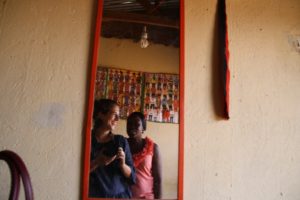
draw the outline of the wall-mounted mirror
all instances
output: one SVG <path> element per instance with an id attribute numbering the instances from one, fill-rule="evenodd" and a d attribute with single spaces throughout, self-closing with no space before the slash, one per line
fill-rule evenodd
<path id="1" fill-rule="evenodd" d="M 127 139 L 126 118 L 132 111 L 139 111 L 143 113 L 147 122 L 147 127 L 142 136 L 151 138 L 158 146 L 161 163 L 161 172 L 162 176 L 161 183 L 162 192 L 161 199 L 182 199 L 183 177 L 183 98 L 184 91 L 183 46 L 183 0 L 98 0 L 98 8 L 95 33 L 89 100 L 86 131 L 85 151 L 83 181 L 83 199 L 95 199 L 108 198 L 104 196 L 93 196 L 90 192 L 91 157 L 94 101 L 103 98 L 112 99 L 119 103 L 120 111 L 120 119 L 112 133 L 122 135 Z"/>

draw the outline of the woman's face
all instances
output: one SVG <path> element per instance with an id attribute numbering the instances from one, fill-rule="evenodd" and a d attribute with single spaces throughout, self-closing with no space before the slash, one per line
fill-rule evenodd
<path id="1" fill-rule="evenodd" d="M 135 118 L 130 118 L 127 123 L 127 133 L 130 138 L 135 138 L 137 139 L 142 137 L 143 129 L 142 120 L 138 117 L 133 117 Z"/>
<path id="2" fill-rule="evenodd" d="M 116 106 L 113 106 L 111 110 L 108 113 L 104 114 L 100 114 L 101 119 L 103 123 L 103 128 L 105 128 L 111 131 L 114 130 L 119 120 L 119 106 L 115 105 Z"/>

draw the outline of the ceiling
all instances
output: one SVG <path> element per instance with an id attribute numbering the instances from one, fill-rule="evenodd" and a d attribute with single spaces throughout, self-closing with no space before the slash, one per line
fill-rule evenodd
<path id="1" fill-rule="evenodd" d="M 148 35 L 148 40 L 152 43 L 178 47 L 179 45 L 179 0 L 104 0 L 104 4 L 102 22 L 102 27 L 101 34 L 103 37 L 110 38 L 131 39 L 137 43 L 140 39 L 143 28 L 146 24 Z"/>

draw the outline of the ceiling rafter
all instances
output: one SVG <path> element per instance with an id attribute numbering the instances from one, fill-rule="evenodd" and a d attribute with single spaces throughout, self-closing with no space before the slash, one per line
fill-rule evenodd
<path id="1" fill-rule="evenodd" d="M 179 47 L 179 30 L 180 26 L 179 24 L 180 18 L 179 13 L 179 0 L 104 0 L 103 5 L 102 27 L 101 36 L 108 38 L 131 39 L 135 42 L 140 40 L 142 31 L 145 25 L 147 26 L 148 38 L 151 43 L 162 44 L 168 46 Z"/>
<path id="2" fill-rule="evenodd" d="M 148 25 L 152 25 L 165 27 L 179 29 L 179 21 L 169 19 L 160 17 L 158 16 L 152 16 L 140 14 L 132 13 L 120 12 L 110 11 L 106 11 L 103 16 L 103 19 L 102 19 L 104 22 L 111 21 L 129 22 L 134 23 L 138 23 Z"/>
<path id="3" fill-rule="evenodd" d="M 161 2 L 164 0 L 159 0 L 155 1 L 155 4 L 153 5 L 150 0 L 137 0 L 138 3 L 143 6 L 148 14 L 154 13 L 156 10 L 157 12 L 157 10 L 161 4 Z"/>

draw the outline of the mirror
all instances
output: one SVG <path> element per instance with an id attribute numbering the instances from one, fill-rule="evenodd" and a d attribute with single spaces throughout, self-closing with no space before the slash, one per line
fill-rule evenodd
<path id="1" fill-rule="evenodd" d="M 120 106 L 120 113 L 121 117 L 116 128 L 112 133 L 122 135 L 127 138 L 126 127 L 126 116 L 133 111 L 142 111 L 147 119 L 147 128 L 144 135 L 150 138 L 158 145 L 162 164 L 162 199 L 182 199 L 183 177 L 183 98 L 184 91 L 183 60 L 183 1 L 175 0 L 98 0 L 98 8 L 95 33 L 90 87 L 85 142 L 83 184 L 83 199 L 101 199 L 89 195 L 91 135 L 93 120 L 94 99 L 108 98 L 116 100 Z M 123 85 L 124 90 L 113 93 L 113 82 L 126 83 L 126 74 L 129 83 L 134 82 L 134 86 L 128 86 L 128 92 Z M 149 100 L 153 98 L 162 100 L 153 104 Z M 133 99 L 134 108 L 130 106 L 132 95 Z M 129 97 L 126 101 L 126 91 Z M 133 94 L 130 92 L 134 88 Z"/>

